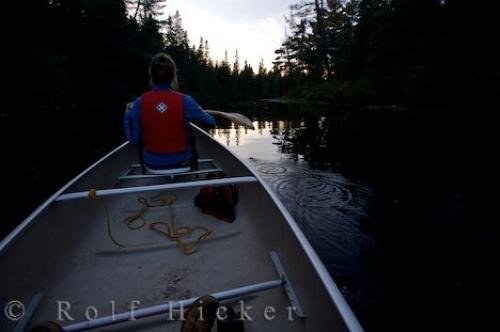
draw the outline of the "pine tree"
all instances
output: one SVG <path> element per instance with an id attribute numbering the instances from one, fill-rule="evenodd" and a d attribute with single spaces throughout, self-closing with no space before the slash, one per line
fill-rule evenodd
<path id="1" fill-rule="evenodd" d="M 266 76 L 267 72 L 267 70 L 264 63 L 264 59 L 261 59 L 259 63 L 258 75 L 262 76 L 262 77 Z"/>
<path id="2" fill-rule="evenodd" d="M 166 21 L 166 31 L 165 38 L 167 46 L 174 47 L 182 47 L 186 49 L 188 48 L 189 42 L 187 35 L 187 31 L 184 30 L 182 22 L 182 18 L 178 10 L 173 16 L 169 16 Z"/>
<path id="3" fill-rule="evenodd" d="M 128 8 L 129 12 L 131 12 L 134 19 L 143 22 L 144 20 L 152 18 L 157 19 L 163 14 L 163 10 L 165 7 L 165 0 L 124 0 Z"/>
<path id="4" fill-rule="evenodd" d="M 232 70 L 233 76 L 238 76 L 240 72 L 239 56 L 238 51 L 238 50 L 236 50 L 235 55 L 235 61 L 233 65 L 233 72 Z"/>
<path id="5" fill-rule="evenodd" d="M 205 41 L 204 54 L 204 58 L 206 59 L 210 59 L 210 49 L 209 45 L 208 40 Z M 212 62 L 212 60 L 208 60 L 211 62 Z"/>
<path id="6" fill-rule="evenodd" d="M 206 64 L 207 60 L 205 57 L 205 45 L 203 37 L 200 37 L 200 42 L 198 48 L 195 53 L 198 60 L 199 61 L 204 64 Z"/>
<path id="7" fill-rule="evenodd" d="M 331 80 L 332 72 L 331 65 L 328 54 L 328 49 L 327 43 L 328 43 L 326 30 L 325 23 L 326 15 L 326 11 L 323 0 L 315 0 L 314 9 L 316 14 L 316 18 L 314 34 L 317 40 L 316 42 L 318 51 L 318 55 L 325 71 L 328 79 Z"/>

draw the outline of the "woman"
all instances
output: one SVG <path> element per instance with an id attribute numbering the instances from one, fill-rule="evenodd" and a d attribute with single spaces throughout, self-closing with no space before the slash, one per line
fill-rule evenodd
<path id="1" fill-rule="evenodd" d="M 158 170 L 188 166 L 193 159 L 197 158 L 192 137 L 189 126 L 189 122 L 194 122 L 207 126 L 215 126 L 215 119 L 203 110 L 190 96 L 174 91 L 172 86 L 177 80 L 175 63 L 168 54 L 160 53 L 152 58 L 149 71 L 152 89 L 137 99 L 128 110 L 125 115 L 124 123 L 126 136 L 131 143 L 138 145 L 142 148 L 144 164 L 151 170 Z"/>

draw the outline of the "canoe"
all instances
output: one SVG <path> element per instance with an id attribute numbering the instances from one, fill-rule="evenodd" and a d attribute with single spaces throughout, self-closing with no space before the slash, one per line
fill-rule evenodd
<path id="1" fill-rule="evenodd" d="M 208 294 L 214 295 L 225 308 L 232 307 L 244 320 L 245 331 L 363 331 L 361 326 L 328 272 L 296 223 L 267 185 L 245 163 L 201 129 L 194 127 L 199 160 L 199 170 L 165 175 L 143 174 L 140 170 L 136 148 L 126 143 L 117 148 L 69 182 L 38 208 L 0 243 L 0 306 L 5 309 L 0 321 L 1 331 L 23 331 L 43 321 L 54 320 L 67 331 L 97 330 L 101 331 L 180 331 L 182 313 L 197 297 Z M 231 224 L 201 211 L 192 201 L 202 188 L 236 185 L 239 197 L 235 210 L 236 218 Z M 147 226 L 161 220 L 171 222 L 175 216 L 175 226 L 201 227 L 179 242 Z M 127 216 L 137 215 L 144 201 L 160 196 L 174 198 L 163 206 L 151 208 L 129 228 L 123 221 Z M 206 229 L 211 234 L 197 242 L 198 238 Z M 188 253 L 182 248 L 197 249 Z"/>

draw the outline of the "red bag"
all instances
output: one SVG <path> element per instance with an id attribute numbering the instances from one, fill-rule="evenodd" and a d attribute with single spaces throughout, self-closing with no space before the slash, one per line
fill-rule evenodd
<path id="1" fill-rule="evenodd" d="M 235 185 L 227 185 L 225 186 L 201 188 L 199 193 L 195 198 L 194 202 L 196 206 L 200 208 L 202 212 L 216 217 L 218 219 L 226 222 L 231 223 L 236 219 L 235 210 L 238 200 L 238 192 Z"/>

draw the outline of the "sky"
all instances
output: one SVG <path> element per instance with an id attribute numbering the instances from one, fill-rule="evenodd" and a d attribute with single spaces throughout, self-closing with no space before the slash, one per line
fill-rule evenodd
<path id="1" fill-rule="evenodd" d="M 233 63 L 236 50 L 238 50 L 241 67 L 246 59 L 257 71 L 260 59 L 264 59 L 265 66 L 270 69 L 275 56 L 274 51 L 280 47 L 284 39 L 285 28 L 284 15 L 288 13 L 290 4 L 294 4 L 296 0 L 166 0 L 165 15 L 173 15 L 177 9 L 181 13 L 184 29 L 187 30 L 190 43 L 199 46 L 200 36 L 209 41 L 210 55 L 214 60 L 224 58 L 225 49 L 228 51 L 229 62 Z"/>

